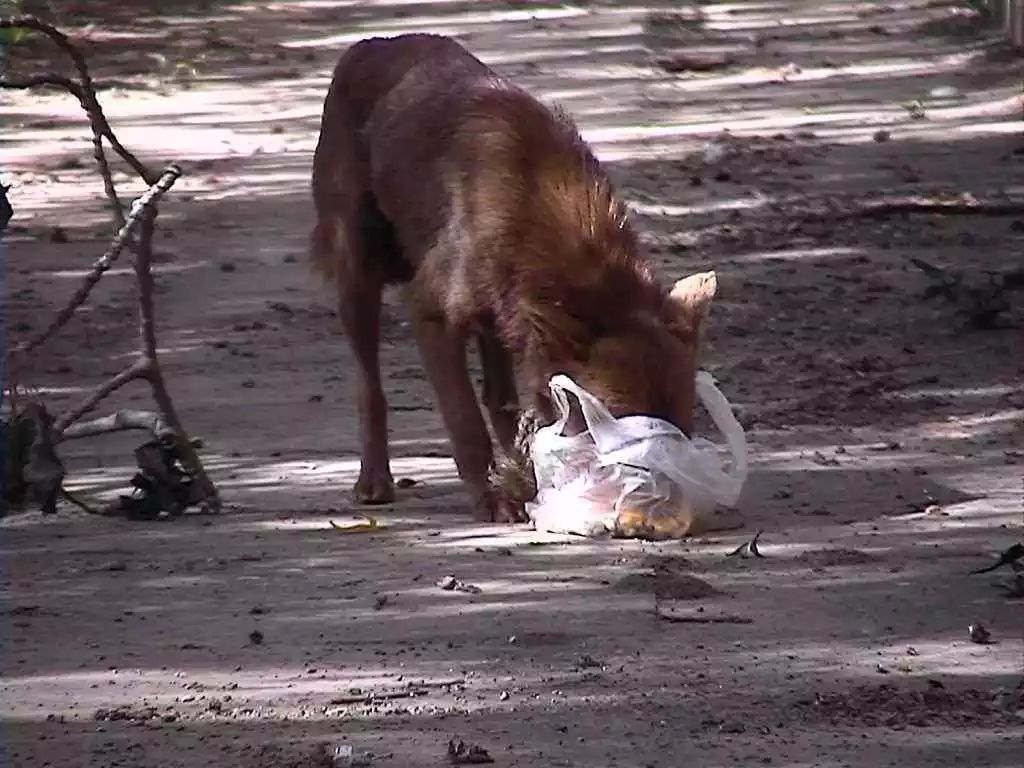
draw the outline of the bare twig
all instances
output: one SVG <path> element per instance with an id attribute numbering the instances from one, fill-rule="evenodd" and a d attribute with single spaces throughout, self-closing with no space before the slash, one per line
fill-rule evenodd
<path id="1" fill-rule="evenodd" d="M 829 210 L 828 215 L 835 218 L 883 218 L 888 216 L 916 214 L 927 215 L 968 215 L 988 217 L 1014 216 L 1024 214 L 1024 200 L 979 200 L 967 195 L 955 200 L 940 200 L 933 198 L 917 196 L 898 198 L 861 203 L 846 210 Z"/>
<path id="2" fill-rule="evenodd" d="M 151 362 L 144 358 L 140 358 L 130 366 L 98 387 L 78 405 L 66 411 L 55 420 L 53 427 L 54 434 L 59 439 L 64 430 L 94 408 L 101 401 L 115 391 L 129 382 L 141 378 L 152 378 L 153 371 Z"/>
<path id="3" fill-rule="evenodd" d="M 996 562 L 992 565 L 971 571 L 970 575 L 989 573 L 998 569 L 1005 565 L 1015 566 L 1018 561 L 1024 559 L 1024 541 L 1012 545 L 1001 554 Z"/>
<path id="4" fill-rule="evenodd" d="M 72 504 L 88 514 L 97 515 L 103 515 L 103 512 L 87 504 L 68 491 L 65 487 L 61 486 L 60 493 L 63 498 Z"/>
<path id="5" fill-rule="evenodd" d="M 148 432 L 158 439 L 174 436 L 174 431 L 164 420 L 160 414 L 152 411 L 128 410 L 119 410 L 112 414 L 85 422 L 72 424 L 64 430 L 59 439 L 64 441 L 129 430 L 143 430 Z"/>
<path id="6" fill-rule="evenodd" d="M 81 86 L 87 101 L 86 109 L 96 121 L 95 127 L 99 133 L 107 139 L 116 153 L 148 184 L 155 183 L 156 177 L 137 157 L 123 146 L 114 134 L 97 99 L 94 83 L 89 72 L 85 58 L 68 37 L 51 25 L 31 15 L 20 15 L 15 17 L 0 18 L 0 28 L 23 28 L 38 31 L 46 35 L 71 58 L 78 73 Z"/>
<path id="7" fill-rule="evenodd" d="M 685 614 L 687 615 L 665 613 L 659 609 L 656 612 L 657 617 L 670 623 L 715 624 L 750 624 L 754 621 L 750 618 L 737 615 L 726 614 L 720 615 L 703 615 Z"/>
<path id="8" fill-rule="evenodd" d="M 77 309 L 86 299 L 94 286 L 119 256 L 132 234 L 152 211 L 159 198 L 168 191 L 181 174 L 181 169 L 173 164 L 165 168 L 158 180 L 133 203 L 127 218 L 103 255 L 97 260 L 79 288 L 46 329 L 11 352 L 15 355 L 24 355 L 38 347 L 46 341 L 67 322 Z"/>
<path id="9" fill-rule="evenodd" d="M 0 87 L 13 88 L 26 88 L 38 85 L 62 86 L 76 97 L 89 117 L 95 158 L 104 184 L 104 188 L 110 204 L 115 225 L 119 228 L 124 225 L 124 213 L 114 185 L 109 165 L 102 144 L 102 139 L 106 138 L 113 150 L 149 185 L 156 183 L 157 177 L 132 153 L 123 146 L 113 132 L 97 97 L 95 88 L 84 57 L 68 37 L 54 27 L 31 15 L 22 15 L 0 19 L 0 28 L 23 28 L 38 31 L 46 35 L 70 57 L 79 75 L 79 84 L 59 76 L 48 75 L 41 78 L 30 78 L 18 80 L 0 78 Z"/>
<path id="10" fill-rule="evenodd" d="M 207 498 L 211 507 L 218 508 L 220 503 L 216 488 L 210 480 L 179 418 L 167 388 L 158 362 L 153 299 L 153 277 L 151 269 L 152 251 L 152 238 L 157 211 L 150 207 L 144 215 L 134 266 L 137 280 L 140 330 L 141 356 L 149 370 L 148 379 L 157 408 L 166 422 L 177 435 L 178 451 L 181 462 L 192 477 L 199 492 Z"/>
<path id="11" fill-rule="evenodd" d="M 988 202 L 984 203 L 974 202 L 952 202 L 946 203 L 909 200 L 903 201 L 891 201 L 868 205 L 851 212 L 851 215 L 863 218 L 872 218 L 900 214 L 974 215 L 992 217 L 1024 215 L 1024 201 Z"/>
<path id="12" fill-rule="evenodd" d="M 174 164 L 156 175 L 122 145 L 114 134 L 100 104 L 84 57 L 62 32 L 33 16 L 0 18 L 0 28 L 25 28 L 44 33 L 73 60 L 80 82 L 56 75 L 16 79 L 0 79 L 0 87 L 25 88 L 40 86 L 62 87 L 76 97 L 88 116 L 92 133 L 94 154 L 118 231 L 110 247 L 97 262 L 69 303 L 46 330 L 18 350 L 23 354 L 37 347 L 64 325 L 127 244 L 135 251 L 134 270 L 137 284 L 140 343 L 139 357 L 132 365 L 100 386 L 79 404 L 62 414 L 53 425 L 54 438 L 58 439 L 79 419 L 93 409 L 104 398 L 128 382 L 142 377 L 150 383 L 161 426 L 174 434 L 179 459 L 192 478 L 194 487 L 213 509 L 220 508 L 219 498 L 181 424 L 162 376 L 157 355 L 153 293 L 152 240 L 157 213 L 156 202 L 182 173 Z M 117 194 L 103 145 L 105 138 L 111 147 L 151 188 L 133 204 L 127 219 Z M 80 427 L 78 436 L 97 433 L 110 424 L 101 419 Z M 138 240 L 134 244 L 131 237 L 137 228 Z M 119 426 L 116 413 L 112 425 Z"/>
<path id="13" fill-rule="evenodd" d="M 51 25 L 32 15 L 16 15 L 16 16 L 0 18 L 0 28 L 16 28 L 31 29 L 43 33 L 48 37 L 72 59 L 83 87 L 89 90 L 93 90 L 92 80 L 84 57 L 70 41 L 66 35 Z"/>
<path id="14" fill-rule="evenodd" d="M 41 75 L 25 78 L 0 78 L 0 87 L 8 89 L 29 89 L 39 87 L 56 87 L 67 91 L 83 102 L 85 98 L 84 91 L 78 83 L 66 77 L 50 73 L 52 74 Z"/>
<path id="15" fill-rule="evenodd" d="M 369 692 L 364 694 L 345 695 L 332 698 L 329 702 L 332 705 L 342 705 L 363 703 L 370 704 L 379 701 L 391 700 L 415 697 L 427 695 L 429 691 L 425 689 L 410 688 L 394 691 Z"/>

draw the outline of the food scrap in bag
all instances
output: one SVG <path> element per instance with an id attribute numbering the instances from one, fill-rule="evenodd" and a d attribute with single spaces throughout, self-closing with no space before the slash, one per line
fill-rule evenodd
<path id="1" fill-rule="evenodd" d="M 568 533 L 592 537 L 609 535 L 627 538 L 662 539 L 679 538 L 697 533 L 739 527 L 739 521 L 715 514 L 716 505 L 735 506 L 746 478 L 748 457 L 744 433 L 726 400 L 706 371 L 697 373 L 697 393 L 725 438 L 730 459 L 723 463 L 722 447 L 703 438 L 690 439 L 675 426 L 663 420 L 642 416 L 613 417 L 600 401 L 566 376 L 554 376 L 549 385 L 560 415 L 556 422 L 537 431 L 530 445 L 535 470 L 538 494 L 527 510 L 537 529 L 553 533 Z M 569 414 L 569 393 L 578 398 L 588 429 L 583 434 L 570 437 L 563 434 Z"/>

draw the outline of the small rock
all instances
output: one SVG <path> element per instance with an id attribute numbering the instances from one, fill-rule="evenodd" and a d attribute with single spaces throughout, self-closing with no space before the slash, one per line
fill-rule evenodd
<path id="1" fill-rule="evenodd" d="M 739 734 L 745 732 L 745 726 L 739 722 L 731 722 L 729 723 L 723 723 L 717 727 L 719 732 L 729 734 Z"/>
<path id="2" fill-rule="evenodd" d="M 371 757 L 367 754 L 357 753 L 351 745 L 345 744 L 339 744 L 334 747 L 332 755 L 332 768 L 356 768 L 369 765 L 371 761 Z"/>
<path id="3" fill-rule="evenodd" d="M 452 574 L 447 576 L 443 577 L 437 582 L 437 586 L 444 590 L 449 591 L 454 590 L 458 581 Z"/>
<path id="4" fill-rule="evenodd" d="M 968 626 L 969 637 L 971 641 L 977 644 L 989 644 L 991 641 L 991 634 L 981 623 L 973 623 Z"/>
<path id="5" fill-rule="evenodd" d="M 959 96 L 960 92 L 955 86 L 938 86 L 929 90 L 929 95 L 934 98 L 955 98 Z"/>
<path id="6" fill-rule="evenodd" d="M 728 152 L 728 148 L 723 144 L 719 142 L 709 142 L 705 147 L 703 151 L 703 158 L 705 163 L 710 164 L 714 164 L 723 160 Z"/>
<path id="7" fill-rule="evenodd" d="M 453 739 L 448 742 L 447 756 L 450 762 L 456 765 L 494 763 L 493 759 L 485 749 L 475 744 L 468 744 L 460 740 L 457 741 Z"/>
<path id="8" fill-rule="evenodd" d="M 458 579 L 452 575 L 449 575 L 444 577 L 437 582 L 437 586 L 446 591 L 458 591 L 473 594 L 478 594 L 482 592 L 481 588 L 475 585 L 466 583 Z"/>
<path id="9" fill-rule="evenodd" d="M 873 136 L 873 140 L 878 143 L 883 143 L 889 141 L 891 137 L 891 132 L 885 129 L 879 129 L 874 132 Z"/>

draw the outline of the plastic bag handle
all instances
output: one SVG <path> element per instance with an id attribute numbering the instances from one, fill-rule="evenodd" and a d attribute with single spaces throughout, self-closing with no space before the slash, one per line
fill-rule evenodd
<path id="1" fill-rule="evenodd" d="M 588 430 L 592 431 L 595 425 L 603 423 L 613 422 L 614 418 L 604 405 L 599 400 L 577 384 L 568 375 L 560 374 L 551 378 L 549 385 L 551 392 L 559 411 L 560 415 L 556 423 L 559 427 L 558 432 L 562 432 L 568 421 L 571 409 L 567 393 L 574 394 L 579 401 Z"/>
<path id="2" fill-rule="evenodd" d="M 730 504 L 734 504 L 739 496 L 748 471 L 748 454 L 744 430 L 736 418 L 728 401 L 715 384 L 712 375 L 706 371 L 699 371 L 696 376 L 695 383 L 698 396 L 711 417 L 715 425 L 725 438 L 732 460 L 732 472 L 722 471 L 723 478 L 728 480 L 731 487 L 728 494 Z"/>

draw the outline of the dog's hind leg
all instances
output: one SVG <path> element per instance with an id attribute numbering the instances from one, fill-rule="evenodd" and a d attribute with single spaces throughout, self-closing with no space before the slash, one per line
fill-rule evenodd
<path id="1" fill-rule="evenodd" d="M 389 503 L 395 496 L 393 479 L 390 473 L 386 398 L 383 390 L 379 357 L 382 296 L 384 284 L 395 277 L 388 272 L 401 257 L 396 252 L 390 226 L 378 209 L 368 184 L 368 171 L 361 157 L 356 132 L 352 130 L 343 108 L 330 104 L 314 160 L 313 190 L 318 220 L 311 239 L 312 257 L 317 268 L 335 283 L 338 297 L 338 314 L 354 357 L 360 437 L 361 467 L 353 493 L 359 503 Z"/>

